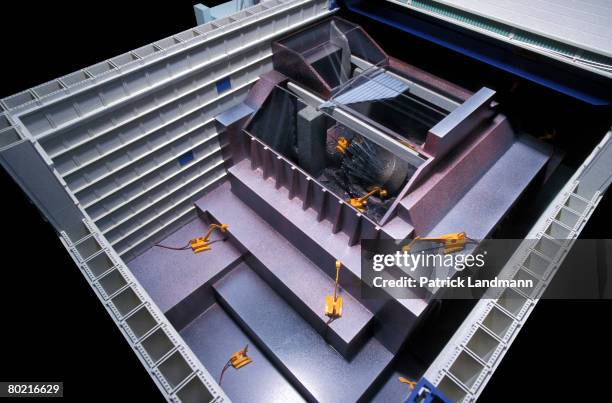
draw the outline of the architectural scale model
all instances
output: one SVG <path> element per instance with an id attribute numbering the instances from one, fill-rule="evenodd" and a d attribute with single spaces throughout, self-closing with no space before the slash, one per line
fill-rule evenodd
<path id="1" fill-rule="evenodd" d="M 418 239 L 461 245 L 446 252 L 470 253 L 483 238 L 503 238 L 503 219 L 516 213 L 517 203 L 547 188 L 562 156 L 554 146 L 529 134 L 515 131 L 491 87 L 470 91 L 388 54 L 366 28 L 334 14 L 338 6 L 380 21 L 384 6 L 401 16 L 422 12 L 435 19 L 439 6 L 447 9 L 442 19 L 452 25 L 454 1 L 389 1 L 375 13 L 357 1 L 273 0 L 229 6 L 232 14 L 219 17 L 203 6 L 196 6 L 202 25 L 6 98 L 0 102 L 0 161 L 57 231 L 66 248 L 168 401 L 185 402 L 357 402 L 476 401 L 610 183 L 612 160 L 609 132 L 553 195 L 525 238 L 499 271 L 499 278 L 534 280 L 534 287 L 501 289 L 490 298 L 476 301 L 445 338 L 437 336 L 441 296 L 435 287 L 425 287 L 404 298 L 365 298 L 362 293 L 362 240 L 389 240 L 412 247 Z M 587 31 L 580 42 L 573 41 L 571 47 L 589 46 L 579 61 L 554 52 L 550 57 L 588 74 L 611 79 L 611 44 L 592 43 Z M 498 37 L 512 20 L 484 25 L 482 11 L 455 11 L 472 15 L 476 27 Z M 526 20 L 510 43 L 536 36 Z M 607 102 L 600 94 L 576 90 L 578 99 Z M 454 276 L 440 267 L 429 273 L 430 277 Z M 547 39 L 558 44 L 562 32 Z M 389 279 L 405 274 L 389 271 Z"/>

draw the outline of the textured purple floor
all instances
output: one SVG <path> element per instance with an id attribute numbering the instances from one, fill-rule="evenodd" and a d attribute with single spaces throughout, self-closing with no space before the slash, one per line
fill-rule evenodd
<path id="1" fill-rule="evenodd" d="M 334 281 L 302 254 L 273 228 L 232 193 L 228 184 L 224 184 L 211 193 L 198 200 L 196 204 L 201 211 L 209 213 L 216 219 L 229 225 L 229 231 L 236 240 L 250 251 L 282 285 L 284 287 L 275 287 L 276 291 L 282 294 L 289 300 L 294 301 L 293 307 L 307 317 L 314 327 L 319 328 L 329 319 L 324 315 L 324 306 L 325 296 L 333 292 Z M 344 347 L 356 341 L 360 334 L 370 322 L 373 315 L 356 299 L 340 288 L 339 295 L 343 295 L 345 315 L 342 319 L 332 322 L 329 327 L 338 336 L 338 340 Z"/>
<path id="2" fill-rule="evenodd" d="M 246 159 L 228 169 L 231 177 L 236 178 L 249 189 L 253 191 L 268 204 L 264 208 L 274 209 L 285 217 L 289 217 L 293 227 L 296 227 L 319 246 L 317 251 L 324 250 L 337 259 L 341 260 L 344 266 L 353 272 L 356 276 L 360 278 L 361 250 L 360 245 L 348 246 L 349 240 L 347 235 L 341 232 L 334 234 L 331 223 L 324 220 L 320 222 L 317 218 L 317 213 L 312 209 L 302 210 L 302 200 L 298 197 L 289 200 L 289 191 L 283 187 L 276 189 L 273 179 L 263 179 L 261 170 L 252 170 L 250 161 Z M 278 222 L 279 232 L 284 230 Z"/>
<path id="3" fill-rule="evenodd" d="M 272 179 L 264 180 L 260 169 L 253 171 L 247 159 L 229 169 L 232 191 L 248 201 L 248 205 L 255 204 L 253 208 L 263 215 L 268 216 L 267 220 L 302 252 L 314 261 L 321 261 L 322 251 L 342 261 L 344 267 L 348 269 L 358 281 L 361 277 L 361 245 L 348 246 L 348 239 L 346 235 L 340 232 L 332 234 L 332 224 L 327 221 L 318 221 L 316 212 L 312 209 L 302 210 L 302 203 L 299 198 L 289 199 L 288 190 L 284 188 L 276 189 Z M 409 295 L 412 291 L 407 289 L 405 298 L 396 302 L 416 316 L 420 315 L 427 307 L 427 302 L 415 295 Z M 412 226 L 399 218 L 393 221 L 393 225 L 402 228 L 401 232 L 412 232 Z M 290 218 L 288 224 L 275 219 L 272 210 Z M 296 232 L 300 233 L 309 242 L 299 242 Z M 333 261 L 327 263 L 326 268 L 333 268 Z M 258 196 L 256 198 L 248 195 L 249 192 Z M 328 275 L 335 275 L 327 271 Z M 361 291 L 357 285 L 357 292 Z M 341 271 L 341 284 L 343 279 Z"/>
<path id="4" fill-rule="evenodd" d="M 252 363 L 239 370 L 229 369 L 224 376 L 222 387 L 232 401 L 237 403 L 242 402 L 247 403 L 303 402 L 301 396 L 265 356 L 261 352 L 253 342 L 232 320 L 219 305 L 215 304 L 181 331 L 181 335 L 195 354 L 209 371 L 213 377 L 218 378 L 223 367 L 231 354 L 248 344 L 248 355 L 253 359 Z"/>
<path id="5" fill-rule="evenodd" d="M 368 396 L 373 385 L 393 358 L 393 354 L 388 351 L 375 338 L 370 338 L 354 357 L 349 361 L 339 354 L 276 293 L 245 264 L 241 264 L 213 286 L 220 299 L 221 303 L 227 310 L 253 338 L 285 375 L 312 400 L 320 402 L 354 402 Z"/>
<path id="6" fill-rule="evenodd" d="M 424 235 L 433 237 L 452 232 L 465 232 L 470 237 L 476 239 L 485 239 L 502 219 L 532 180 L 548 161 L 549 154 L 540 148 L 538 144 L 528 138 L 524 138 L 516 141 L 468 191 L 444 217 L 436 224 L 434 228 Z M 431 278 L 445 278 L 456 273 L 453 268 L 440 266 L 425 274 Z M 462 253 L 466 254 L 471 252 L 475 246 L 469 244 Z M 438 289 L 426 287 L 433 294 Z M 414 276 L 419 270 L 407 274 Z"/>
<path id="7" fill-rule="evenodd" d="M 241 255 L 239 251 L 229 242 L 217 242 L 212 245 L 212 250 L 195 255 L 191 250 L 181 251 L 169 250 L 157 247 L 153 247 L 129 262 L 130 269 L 162 311 L 166 312 L 237 260 Z M 175 246 L 185 245 L 191 238 L 202 236 L 207 230 L 208 224 L 197 218 L 186 225 L 159 243 L 161 244 Z M 211 239 L 216 239 L 220 236 L 216 232 Z"/>
<path id="8" fill-rule="evenodd" d="M 434 227 L 426 236 L 433 236 L 453 232 L 466 232 L 471 238 L 478 239 L 485 238 L 509 210 L 525 189 L 548 160 L 549 154 L 538 146 L 534 141 L 525 138 L 517 140 L 469 190 L 456 204 Z"/>

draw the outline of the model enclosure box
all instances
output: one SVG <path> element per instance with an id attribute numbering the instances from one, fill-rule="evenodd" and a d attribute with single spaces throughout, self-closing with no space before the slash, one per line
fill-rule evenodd
<path id="1" fill-rule="evenodd" d="M 360 26 L 333 15 L 326 0 L 269 0 L 0 100 L 0 162 L 51 223 L 74 261 L 169 402 L 269 401 L 271 395 L 290 401 L 401 401 L 407 397 L 406 388 L 393 380 L 400 375 L 421 379 L 451 401 L 473 401 L 482 389 L 608 187 L 612 154 L 607 134 L 554 197 L 528 235 L 530 243 L 521 244 L 498 274 L 508 278 L 529 279 L 536 285 L 528 289 L 503 288 L 493 299 L 478 301 L 446 346 L 436 346 L 438 357 L 418 366 L 406 347 L 418 326 L 424 326 L 440 295 L 437 289 L 422 289 L 406 298 L 370 299 L 362 297 L 361 241 L 366 239 L 404 241 L 462 231 L 475 239 L 489 238 L 530 185 L 547 189 L 554 168 L 553 147 L 515 129 L 497 108 L 493 89 L 467 90 L 391 56 Z M 330 319 L 325 312 L 326 296 L 342 296 L 342 316 Z M 245 350 L 252 361 L 221 376 L 236 354 L 244 359 Z M 197 254 L 190 240 L 199 238 L 209 249 Z"/>

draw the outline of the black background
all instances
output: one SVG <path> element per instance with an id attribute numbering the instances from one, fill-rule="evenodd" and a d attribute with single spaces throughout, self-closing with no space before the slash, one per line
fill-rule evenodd
<path id="1" fill-rule="evenodd" d="M 100 400 L 104 401 L 135 400 L 149 402 L 162 401 L 160 393 L 62 246 L 53 230 L 4 171 L 0 170 L 2 205 L 0 296 L 1 310 L 0 381 L 64 381 L 66 397 L 76 401 Z M 0 30 L 2 48 L 0 97 L 4 97 L 189 28 L 195 24 L 191 1 L 151 2 L 136 5 L 126 1 L 114 4 L 104 2 L 44 2 L 38 5 L 33 2 L 3 3 Z M 541 301 L 481 396 L 482 402 L 574 400 L 605 393 L 610 353 L 610 303 L 598 301 Z M 610 197 L 606 197 L 582 237 L 611 238 L 606 215 Z M 441 49 L 432 49 L 452 58 Z"/>

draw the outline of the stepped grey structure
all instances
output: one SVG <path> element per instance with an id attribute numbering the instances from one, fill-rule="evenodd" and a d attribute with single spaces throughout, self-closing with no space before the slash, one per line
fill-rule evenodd
<path id="1" fill-rule="evenodd" d="M 527 135 L 515 133 L 505 117 L 497 111 L 494 91 L 484 87 L 473 93 L 388 55 L 360 26 L 333 16 L 326 0 L 268 0 L 228 17 L 205 24 L 0 100 L 0 162 L 58 232 L 64 245 L 168 402 L 404 401 L 411 392 L 397 377 L 426 378 L 452 401 L 475 401 L 608 187 L 612 157 L 609 132 L 537 221 L 528 237 L 540 243 L 522 243 L 499 274 L 506 278 L 532 277 L 537 280 L 534 290 L 503 289 L 496 299 L 478 301 L 447 343 L 438 344 L 436 358 L 417 357 L 409 348 L 417 330 L 428 332 L 428 318 L 435 310 L 439 291 L 428 288 L 407 298 L 370 299 L 362 297 L 361 239 L 408 241 L 415 237 L 463 231 L 477 240 L 489 236 L 533 183 L 544 183 L 554 166 L 551 147 Z M 227 239 L 218 239 L 209 251 L 197 254 L 160 248 L 155 244 L 179 245 L 204 234 L 211 223 L 228 223 Z M 360 175 L 333 147 L 341 135 L 373 152 Z M 332 322 L 323 312 L 325 297 L 333 292 L 336 259 L 343 263 L 339 281 L 344 314 Z M 364 209 L 357 209 L 346 200 L 367 190 L 370 178 L 389 190 L 388 198 L 373 196 Z M 219 376 L 230 355 L 248 344 L 252 363 L 236 371 L 230 369 L 220 387 Z M 331 172 L 355 175 L 347 184 L 337 179 Z"/>

